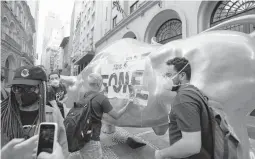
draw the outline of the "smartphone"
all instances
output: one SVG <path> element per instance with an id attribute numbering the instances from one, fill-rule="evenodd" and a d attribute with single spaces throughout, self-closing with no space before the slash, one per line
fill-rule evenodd
<path id="1" fill-rule="evenodd" d="M 55 145 L 57 141 L 57 136 L 58 128 L 57 123 L 44 122 L 40 124 L 39 129 L 39 137 L 37 149 L 37 156 L 42 152 L 52 153 L 54 149 Z"/>

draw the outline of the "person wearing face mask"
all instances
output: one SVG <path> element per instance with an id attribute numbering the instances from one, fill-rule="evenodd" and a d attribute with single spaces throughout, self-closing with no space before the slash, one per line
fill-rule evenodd
<path id="1" fill-rule="evenodd" d="M 65 103 L 68 98 L 66 88 L 61 82 L 60 84 L 60 76 L 57 72 L 53 72 L 49 74 L 49 82 L 50 84 L 48 88 L 48 100 L 51 105 L 56 108 L 60 108 L 59 109 L 61 113 L 63 118 L 65 118 Z"/>
<path id="2" fill-rule="evenodd" d="M 167 67 L 167 71 L 164 76 L 167 80 L 165 88 L 171 91 L 177 92 L 176 96 L 171 104 L 171 110 L 169 114 L 169 133 L 170 147 L 160 150 L 155 150 L 155 158 L 158 159 L 172 158 L 191 159 L 211 159 L 213 153 L 211 128 L 209 126 L 209 119 L 205 104 L 199 95 L 195 92 L 189 90 L 192 89 L 199 91 L 196 87 L 190 84 L 191 74 L 191 67 L 187 59 L 177 57 L 166 62 Z"/>
<path id="3" fill-rule="evenodd" d="M 53 122 L 57 123 L 58 127 L 58 137 L 57 141 L 61 146 L 66 157 L 68 156 L 68 148 L 65 128 L 63 124 L 63 119 L 61 116 L 60 112 L 51 107 L 46 105 L 46 83 L 47 77 L 44 71 L 40 67 L 34 66 L 22 66 L 15 71 L 14 77 L 11 83 L 11 91 L 9 97 L 1 102 L 1 147 L 3 147 L 11 140 L 16 138 L 20 138 L 27 139 L 37 134 L 38 134 L 38 127 L 41 122 Z M 26 156 L 27 153 L 23 152 L 24 156 L 18 157 L 21 159 L 32 159 L 32 156 Z M 33 150 L 26 150 L 32 152 L 35 147 L 31 147 Z"/>

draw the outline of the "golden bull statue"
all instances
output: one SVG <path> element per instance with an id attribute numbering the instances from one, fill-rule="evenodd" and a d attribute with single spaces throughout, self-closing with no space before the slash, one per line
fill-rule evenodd
<path id="1" fill-rule="evenodd" d="M 126 112 L 120 119 L 115 120 L 109 116 L 105 115 L 103 119 L 108 122 L 121 127 L 152 127 L 156 134 L 160 135 L 165 133 L 167 129 L 168 119 L 168 113 L 176 93 L 168 90 L 164 84 L 163 74 L 166 69 L 166 61 L 175 57 L 184 57 L 189 60 L 192 71 L 192 75 L 190 83 L 196 86 L 206 94 L 215 107 L 223 110 L 226 114 L 230 123 L 243 145 L 247 147 L 249 144 L 246 125 L 246 114 L 255 108 L 255 42 L 254 33 L 249 35 L 240 32 L 221 30 L 214 31 L 218 26 L 210 29 L 210 30 L 189 38 L 173 41 L 163 45 L 153 45 L 145 43 L 132 39 L 122 39 L 111 44 L 96 55 L 88 66 L 77 76 L 62 76 L 61 79 L 69 85 L 68 92 L 69 99 L 67 105 L 70 107 L 76 101 L 83 96 L 86 91 L 87 85 L 87 76 L 92 72 L 96 72 L 101 74 L 104 80 L 104 94 L 109 98 L 111 103 L 117 110 L 122 108 L 128 99 L 132 97 L 133 101 Z M 229 21 L 219 26 L 229 25 L 237 21 L 255 21 L 255 16 L 246 16 Z"/>

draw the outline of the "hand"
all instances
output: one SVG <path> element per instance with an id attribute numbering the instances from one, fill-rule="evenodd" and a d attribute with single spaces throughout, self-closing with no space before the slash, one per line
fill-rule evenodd
<path id="1" fill-rule="evenodd" d="M 63 153 L 62 150 L 62 149 L 58 142 L 57 141 L 56 146 L 52 154 L 47 153 L 45 152 L 41 152 L 37 158 L 38 159 L 63 159 L 65 158 Z"/>
<path id="2" fill-rule="evenodd" d="M 160 153 L 160 150 L 155 150 L 155 159 L 164 159 Z"/>
<path id="3" fill-rule="evenodd" d="M 34 146 L 35 148 L 37 144 L 36 142 L 38 139 L 38 135 L 36 135 L 26 140 L 24 139 L 13 139 L 2 148 L 1 153 L 2 154 L 1 158 L 4 159 L 9 159 L 26 158 L 31 158 L 32 154 L 33 156 L 33 152 Z"/>

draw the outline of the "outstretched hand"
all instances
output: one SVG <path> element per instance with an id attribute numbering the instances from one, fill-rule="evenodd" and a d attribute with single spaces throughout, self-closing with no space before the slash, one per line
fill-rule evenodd
<path id="1" fill-rule="evenodd" d="M 38 135 L 36 135 L 26 140 L 24 139 L 13 139 L 2 148 L 1 153 L 1 158 L 4 159 L 10 159 L 27 158 L 31 158 L 31 157 L 33 154 L 33 150 L 36 146 L 37 145 L 36 141 L 38 140 Z"/>

